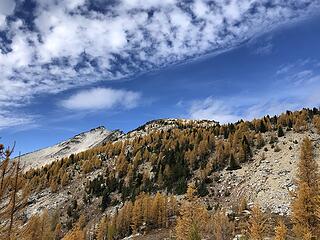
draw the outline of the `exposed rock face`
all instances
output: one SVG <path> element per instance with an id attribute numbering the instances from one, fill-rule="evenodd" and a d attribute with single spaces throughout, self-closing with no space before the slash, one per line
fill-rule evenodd
<path id="1" fill-rule="evenodd" d="M 109 131 L 103 127 L 98 127 L 86 132 L 81 133 L 67 140 L 57 144 L 53 146 L 38 150 L 21 156 L 21 160 L 24 165 L 25 163 L 25 170 L 32 168 L 38 168 L 61 158 L 84 151 L 93 147 L 98 146 L 102 144 L 107 141 L 111 141 L 115 140 L 120 137 L 123 133 L 118 130 L 113 131 Z"/>
<path id="2" fill-rule="evenodd" d="M 256 149 L 253 155 L 252 161 L 241 165 L 241 169 L 232 171 L 223 170 L 219 175 L 219 179 L 218 183 L 212 185 L 211 188 L 218 192 L 219 196 L 225 196 L 226 206 L 234 201 L 238 201 L 242 197 L 246 197 L 248 201 L 259 205 L 265 210 L 269 210 L 273 213 L 284 215 L 288 215 L 290 211 L 291 196 L 289 192 L 295 189 L 295 179 L 297 166 L 300 156 L 300 145 L 303 139 L 308 136 L 314 142 L 314 148 L 315 158 L 320 166 L 320 151 L 319 153 L 320 138 L 319 134 L 310 132 L 298 133 L 292 131 L 286 133 L 285 137 L 280 137 L 277 144 L 281 150 L 276 152 L 269 143 L 261 149 Z"/>

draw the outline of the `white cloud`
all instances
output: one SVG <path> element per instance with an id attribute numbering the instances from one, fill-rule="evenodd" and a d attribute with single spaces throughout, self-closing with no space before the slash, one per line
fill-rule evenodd
<path id="1" fill-rule="evenodd" d="M 222 101 L 218 100 L 215 100 L 211 97 L 209 97 L 203 100 L 197 100 L 192 103 L 190 108 L 189 110 L 189 114 L 190 118 L 195 119 L 209 119 L 217 121 L 220 123 L 225 123 L 236 122 L 236 121 L 241 119 L 240 115 L 235 114 L 235 109 L 227 105 Z"/>
<path id="2" fill-rule="evenodd" d="M 1 0 L 0 3 L 0 30 L 3 30 L 5 28 L 6 24 L 6 16 L 7 16 L 13 13 L 15 6 L 15 1 L 13 0 Z"/>
<path id="3" fill-rule="evenodd" d="M 1 14 L 0 15 L 0 30 L 4 30 L 3 29 L 5 25 L 6 20 L 6 16 Z"/>
<path id="4" fill-rule="evenodd" d="M 7 15 L 9 15 L 13 13 L 15 6 L 15 1 L 13 0 L 1 0 L 0 3 L 0 14 Z"/>
<path id="5" fill-rule="evenodd" d="M 111 109 L 117 107 L 121 107 L 126 109 L 130 109 L 136 107 L 140 99 L 141 94 L 133 91 L 120 90 L 109 88 L 93 88 L 95 89 L 85 90 L 81 91 L 73 95 L 67 99 L 61 102 L 62 106 L 68 109 L 75 110 L 92 110 L 107 109 Z"/>

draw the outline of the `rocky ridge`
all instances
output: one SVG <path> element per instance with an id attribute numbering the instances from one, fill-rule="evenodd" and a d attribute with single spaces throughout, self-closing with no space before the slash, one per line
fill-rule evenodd
<path id="1" fill-rule="evenodd" d="M 119 138 L 123 133 L 118 130 L 113 131 L 109 131 L 104 127 L 101 126 L 82 133 L 78 134 L 71 138 L 55 145 L 22 155 L 20 158 L 25 167 L 25 171 L 31 168 L 38 168 L 43 166 L 52 162 L 68 156 L 72 154 L 75 154 L 86 150 L 100 145 L 107 141 L 112 141 Z"/>

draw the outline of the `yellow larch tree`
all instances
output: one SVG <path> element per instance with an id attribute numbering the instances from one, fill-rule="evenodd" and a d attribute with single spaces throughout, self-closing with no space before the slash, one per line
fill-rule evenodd
<path id="1" fill-rule="evenodd" d="M 235 228 L 233 223 L 229 220 L 228 216 L 222 211 L 216 211 L 211 218 L 212 231 L 213 239 L 218 240 L 227 240 L 232 239 L 233 235 L 234 237 L 234 232 Z"/>
<path id="2" fill-rule="evenodd" d="M 257 205 L 253 207 L 252 210 L 251 216 L 248 223 L 248 231 L 250 239 L 259 240 L 263 240 L 268 230 L 268 220 L 264 213 L 263 213 L 258 205 Z"/>
<path id="3" fill-rule="evenodd" d="M 297 187 L 296 191 L 293 193 L 294 197 L 292 204 L 292 221 L 294 225 L 293 229 L 295 234 L 298 238 L 307 239 L 312 238 L 316 239 L 317 236 L 320 236 L 320 221 L 317 215 L 317 209 L 319 209 L 319 201 L 316 200 L 320 193 L 319 185 L 319 181 L 320 177 L 317 163 L 314 157 L 312 142 L 309 138 L 305 138 L 302 143 L 301 146 L 300 160 L 298 164 L 297 175 L 296 179 Z"/>
<path id="4" fill-rule="evenodd" d="M 62 240 L 85 240 L 85 232 L 78 227 L 75 228 L 70 231 L 64 236 Z"/>
<path id="5" fill-rule="evenodd" d="M 276 227 L 275 228 L 275 239 L 273 240 L 286 240 L 287 238 L 287 234 L 288 230 L 283 220 L 281 218 L 278 223 Z"/>
<path id="6" fill-rule="evenodd" d="M 189 186 L 187 192 L 187 196 L 188 200 L 183 203 L 180 209 L 180 215 L 177 221 L 176 229 L 176 236 L 177 240 L 196 240 L 205 238 L 208 234 L 209 230 L 208 229 L 209 216 L 208 212 L 204 206 L 200 203 L 197 198 L 194 194 L 195 190 L 194 186 Z"/>

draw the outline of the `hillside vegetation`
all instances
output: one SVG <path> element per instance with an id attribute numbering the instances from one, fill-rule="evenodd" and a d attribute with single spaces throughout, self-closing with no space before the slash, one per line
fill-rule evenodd
<path id="1" fill-rule="evenodd" d="M 11 150 L 1 145 L 1 153 L 2 159 L 0 169 L 1 184 L 0 193 L 0 239 L 122 239 L 126 237 L 137 239 L 277 239 L 320 239 L 320 179 L 318 165 L 320 161 L 319 153 L 320 139 L 320 110 L 315 108 L 292 112 L 288 111 L 278 116 L 268 116 L 250 121 L 239 121 L 233 124 L 221 125 L 213 121 L 203 121 L 171 119 L 156 120 L 149 122 L 135 130 L 118 136 L 80 153 L 75 153 L 44 166 L 24 171 L 18 159 L 10 160 Z"/>

